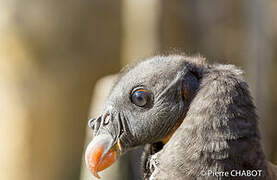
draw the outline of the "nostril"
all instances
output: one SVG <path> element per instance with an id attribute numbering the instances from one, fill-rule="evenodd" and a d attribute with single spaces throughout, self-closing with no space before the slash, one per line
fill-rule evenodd
<path id="1" fill-rule="evenodd" d="M 94 126 L 96 118 L 91 118 L 88 122 L 88 126 L 93 129 L 94 129 Z"/>
<path id="2" fill-rule="evenodd" d="M 109 124 L 109 123 L 110 117 L 109 119 L 110 113 L 106 113 L 103 119 L 103 125 L 105 125 Z"/>

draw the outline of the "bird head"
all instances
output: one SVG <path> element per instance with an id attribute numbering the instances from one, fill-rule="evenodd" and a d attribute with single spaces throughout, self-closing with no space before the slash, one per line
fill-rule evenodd
<path id="1" fill-rule="evenodd" d="M 166 142 L 185 116 L 191 100 L 196 92 L 199 84 L 199 75 L 202 74 L 196 71 L 195 65 L 182 56 L 158 56 L 138 63 L 134 66 L 123 71 L 111 90 L 108 98 L 105 103 L 103 113 L 99 116 L 90 120 L 89 125 L 93 130 L 93 138 L 87 147 L 85 156 L 87 166 L 94 175 L 99 178 L 98 172 L 105 169 L 115 162 L 118 157 L 125 152 L 140 145 L 151 144 L 159 142 Z"/>

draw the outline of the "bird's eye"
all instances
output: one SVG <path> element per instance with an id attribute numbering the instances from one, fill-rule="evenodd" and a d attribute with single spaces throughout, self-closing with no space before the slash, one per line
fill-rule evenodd
<path id="1" fill-rule="evenodd" d="M 133 92 L 131 96 L 131 99 L 132 103 L 138 106 L 143 107 L 147 105 L 151 98 L 151 94 L 147 89 L 143 89 L 142 88 L 138 89 L 134 91 Z"/>

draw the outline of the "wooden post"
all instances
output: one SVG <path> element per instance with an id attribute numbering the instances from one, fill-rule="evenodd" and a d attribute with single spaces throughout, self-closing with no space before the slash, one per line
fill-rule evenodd
<path id="1" fill-rule="evenodd" d="M 257 107 L 260 120 L 259 124 L 261 129 L 263 146 L 268 159 L 272 158 L 273 143 L 276 141 L 272 137 L 276 129 L 272 126 L 273 122 L 270 122 L 270 116 L 269 85 L 269 78 L 271 78 L 269 75 L 272 62 L 272 45 L 270 41 L 271 37 L 270 30 L 270 22 L 272 22 L 272 15 L 270 15 L 269 7 L 269 3 L 266 1 L 252 0 L 254 1 L 244 1 L 244 8 L 246 17 L 245 21 L 246 27 L 244 32 L 246 37 L 243 51 L 245 52 L 245 67 L 247 67 L 247 73 L 250 84 L 251 89 L 253 93 Z M 275 122 L 275 118 L 272 118 L 271 120 Z"/>
<path id="2" fill-rule="evenodd" d="M 55 1 L 33 0 L 16 0 L 10 1 L 0 0 L 0 137 L 0 180 L 75 180 L 79 178 L 85 130 L 92 89 L 97 79 L 102 76 L 119 71 L 119 31 L 120 5 L 119 1 L 110 0 L 106 1 L 71 1 L 65 0 Z"/>
<path id="3" fill-rule="evenodd" d="M 32 149 L 31 145 L 32 145 L 31 139 L 32 135 L 31 131 L 33 127 L 29 124 L 30 115 L 24 101 L 24 92 L 22 89 L 21 79 L 26 75 L 26 72 L 31 71 L 36 68 L 32 61 L 32 56 L 27 52 L 19 38 L 12 30 L 6 31 L 2 29 L 2 32 L 0 29 L 0 163 L 0 179 L 14 180 L 18 179 L 23 180 L 27 180 L 32 179 L 31 168 Z M 17 50 L 17 54 L 13 52 Z M 19 94 L 18 91 L 22 91 Z"/>
<path id="4" fill-rule="evenodd" d="M 152 55 L 159 50 L 160 46 L 160 21 L 161 1 L 157 0 L 123 0 L 122 3 L 122 45 L 121 49 L 122 63 L 123 65 L 128 64 L 146 56 Z"/>

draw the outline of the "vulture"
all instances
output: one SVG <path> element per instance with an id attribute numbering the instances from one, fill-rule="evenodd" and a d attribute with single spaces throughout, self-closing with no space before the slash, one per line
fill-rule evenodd
<path id="1" fill-rule="evenodd" d="M 118 79 L 114 84 L 105 103 L 103 113 L 99 116 L 90 120 L 88 124 L 93 130 L 93 139 L 86 148 L 85 157 L 86 165 L 94 176 L 100 178 L 98 173 L 113 164 L 120 155 L 139 146 L 144 145 L 144 151 L 142 157 L 142 175 L 144 180 L 171 180 L 242 179 L 275 180 L 277 172 L 276 166 L 267 161 L 260 142 L 260 133 L 258 127 L 258 119 L 253 101 L 247 84 L 242 75 L 242 71 L 234 65 L 210 64 L 201 56 L 190 57 L 179 55 L 169 55 L 165 56 L 155 56 L 139 62 L 122 70 Z"/>

